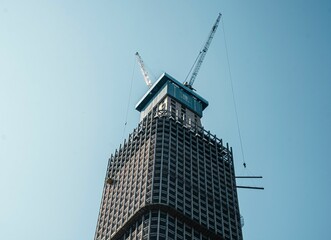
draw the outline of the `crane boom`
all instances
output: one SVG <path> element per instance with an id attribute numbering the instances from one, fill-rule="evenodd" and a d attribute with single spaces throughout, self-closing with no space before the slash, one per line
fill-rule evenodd
<path id="1" fill-rule="evenodd" d="M 211 43 L 215 33 L 219 24 L 220 19 L 222 14 L 220 12 L 217 19 L 215 23 L 212 28 L 207 40 L 203 48 L 199 53 L 197 58 L 193 66 L 192 67 L 190 73 L 192 70 L 194 66 L 194 70 L 193 71 L 190 79 L 189 82 L 185 82 L 184 84 L 190 88 L 193 89 L 193 87 L 192 87 L 198 73 L 206 54 Z"/>
<path id="2" fill-rule="evenodd" d="M 137 58 L 138 63 L 139 63 L 142 74 L 147 86 L 150 87 L 152 86 L 152 83 L 150 79 L 147 71 L 145 67 L 145 65 L 141 57 L 137 51 L 135 54 Z"/>

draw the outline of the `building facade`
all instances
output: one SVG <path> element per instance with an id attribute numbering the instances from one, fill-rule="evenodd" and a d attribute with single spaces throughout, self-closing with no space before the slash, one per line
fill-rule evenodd
<path id="1" fill-rule="evenodd" d="M 136 109 L 141 112 L 141 119 L 137 127 L 109 159 L 95 237 L 95 240 L 112 240 L 141 239 L 145 240 L 186 239 L 205 240 L 209 239 L 242 240 L 242 233 L 234 170 L 232 149 L 220 139 L 203 128 L 201 124 L 202 112 L 208 106 L 208 102 L 191 90 L 167 74 L 163 74 L 137 105 Z"/>

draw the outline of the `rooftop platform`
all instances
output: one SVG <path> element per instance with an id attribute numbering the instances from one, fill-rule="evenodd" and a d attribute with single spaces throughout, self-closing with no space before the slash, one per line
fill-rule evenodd
<path id="1" fill-rule="evenodd" d="M 174 98 L 183 104 L 190 109 L 196 112 L 200 115 L 202 115 L 202 111 L 208 106 L 208 101 L 203 98 L 192 90 L 187 87 L 168 74 L 167 73 L 163 73 L 142 98 L 137 104 L 136 108 L 139 112 L 143 111 L 156 96 L 167 86 L 166 94 Z M 196 108 L 197 102 L 201 107 Z"/>

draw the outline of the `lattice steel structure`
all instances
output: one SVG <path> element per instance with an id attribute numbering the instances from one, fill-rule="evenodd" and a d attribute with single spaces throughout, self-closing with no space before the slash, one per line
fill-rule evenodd
<path id="1" fill-rule="evenodd" d="M 210 239 L 242 240 L 242 234 L 234 170 L 232 149 L 215 136 L 203 128 L 200 121 L 203 109 L 208 106 L 208 102 L 192 91 L 165 73 L 160 78 L 138 104 L 136 108 L 141 112 L 141 120 L 137 127 L 109 159 L 95 237 L 95 240 L 113 240 L 136 239 L 153 240 L 174 239 L 197 239 L 204 240 Z"/>

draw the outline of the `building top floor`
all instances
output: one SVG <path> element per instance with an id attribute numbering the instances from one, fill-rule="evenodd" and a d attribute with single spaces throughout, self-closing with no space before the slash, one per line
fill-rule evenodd
<path id="1" fill-rule="evenodd" d="M 172 77 L 168 73 L 163 73 L 142 98 L 136 105 L 136 109 L 144 115 L 151 109 L 156 105 L 160 103 L 166 96 L 168 96 L 174 99 L 184 107 L 196 114 L 201 118 L 203 110 L 208 106 L 208 101 L 203 98 L 192 90 Z"/>

